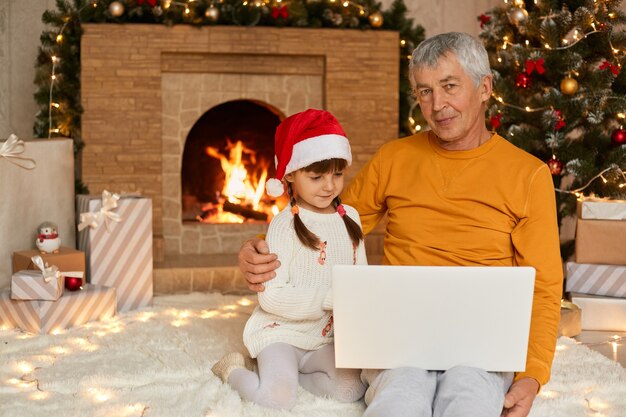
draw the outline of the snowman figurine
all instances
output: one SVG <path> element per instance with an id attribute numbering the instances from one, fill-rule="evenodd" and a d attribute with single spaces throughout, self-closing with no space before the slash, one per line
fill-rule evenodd
<path id="1" fill-rule="evenodd" d="M 42 254 L 47 253 L 58 253 L 61 245 L 61 240 L 58 235 L 58 227 L 55 223 L 49 222 L 45 222 L 40 224 L 37 230 L 37 234 L 36 245 L 39 250 Z"/>

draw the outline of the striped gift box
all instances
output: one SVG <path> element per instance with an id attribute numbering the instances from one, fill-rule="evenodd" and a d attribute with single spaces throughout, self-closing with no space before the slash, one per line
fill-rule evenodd
<path id="1" fill-rule="evenodd" d="M 81 291 L 67 292 L 56 301 L 24 300 L 11 300 L 10 291 L 6 290 L 0 293 L 0 326 L 4 328 L 11 328 L 18 327 L 31 333 L 47 334 L 58 330 L 81 325 L 90 321 L 107 319 L 116 315 L 116 302 L 115 289 L 86 284 Z"/>
<path id="2" fill-rule="evenodd" d="M 79 232 L 79 249 L 85 252 L 88 281 L 93 284 L 116 288 L 117 306 L 120 312 L 151 305 L 153 295 L 152 202 L 149 198 L 122 195 L 117 204 L 117 208 L 111 210 L 122 220 L 105 222 L 95 227 L 88 227 Z M 98 212 L 102 206 L 102 199 L 96 196 L 78 195 L 77 202 L 79 213 Z"/>
<path id="3" fill-rule="evenodd" d="M 46 300 L 53 301 L 58 299 L 63 293 L 63 284 L 64 280 L 62 276 L 52 279 L 48 282 L 45 282 L 42 272 L 33 270 L 23 270 L 17 272 L 12 275 L 11 286 L 11 298 L 15 300 Z"/>
<path id="4" fill-rule="evenodd" d="M 566 292 L 571 292 L 626 298 L 626 266 L 595 264 L 582 264 L 571 262 L 566 263 L 567 272 L 566 287 Z"/>

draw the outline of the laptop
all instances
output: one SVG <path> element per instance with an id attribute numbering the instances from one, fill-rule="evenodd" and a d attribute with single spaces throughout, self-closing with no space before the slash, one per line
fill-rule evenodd
<path id="1" fill-rule="evenodd" d="M 337 265 L 333 267 L 334 328 L 336 363 L 337 368 L 387 369 L 408 366 L 431 370 L 444 370 L 461 365 L 481 368 L 488 371 L 516 372 L 525 370 L 535 275 L 533 267 L 446 267 L 424 266 L 359 266 Z"/>

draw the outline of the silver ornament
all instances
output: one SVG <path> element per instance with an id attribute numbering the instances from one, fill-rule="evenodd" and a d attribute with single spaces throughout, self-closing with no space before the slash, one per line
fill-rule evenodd
<path id="1" fill-rule="evenodd" d="M 517 7 L 512 7 L 508 14 L 508 17 L 511 23 L 517 26 L 521 24 L 525 24 L 528 17 L 528 13 L 526 9 Z"/>
<path id="2" fill-rule="evenodd" d="M 110 3 L 109 7 L 109 11 L 113 17 L 119 17 L 123 14 L 125 10 L 124 6 L 121 2 L 117 1 L 114 1 Z"/>
<path id="3" fill-rule="evenodd" d="M 338 13 L 333 16 L 332 21 L 334 25 L 339 26 L 343 23 L 343 18 L 341 14 Z"/>
<path id="4" fill-rule="evenodd" d="M 211 6 L 205 11 L 205 15 L 208 20 L 212 22 L 217 22 L 219 18 L 219 11 L 216 7 L 212 6 Z"/>

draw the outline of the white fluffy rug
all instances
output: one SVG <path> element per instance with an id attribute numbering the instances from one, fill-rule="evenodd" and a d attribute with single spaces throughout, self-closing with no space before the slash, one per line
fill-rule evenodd
<path id="1" fill-rule="evenodd" d="M 55 335 L 31 336 L 15 330 L 0 330 L 0 416 L 54 417 L 93 416 L 235 417 L 240 416 L 360 416 L 364 409 L 363 403 L 343 404 L 317 397 L 301 389 L 296 407 L 290 412 L 272 411 L 241 401 L 237 394 L 217 379 L 210 371 L 211 365 L 227 351 L 244 350 L 241 340 L 242 328 L 253 307 L 252 297 L 197 294 L 157 297 L 154 308 L 125 314 L 107 322 L 93 323 Z M 598 353 L 576 344 L 571 339 L 561 339 L 553 370 L 552 380 L 535 403 L 531 417 L 626 417 L 626 370 Z"/>

